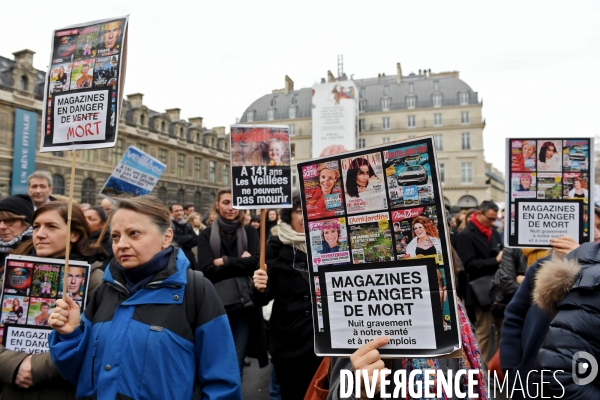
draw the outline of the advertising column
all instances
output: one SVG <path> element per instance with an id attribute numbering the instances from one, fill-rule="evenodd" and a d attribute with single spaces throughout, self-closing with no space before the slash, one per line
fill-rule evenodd
<path id="1" fill-rule="evenodd" d="M 11 195 L 25 193 L 27 193 L 28 182 L 27 177 L 34 172 L 35 168 L 36 137 L 37 123 L 37 113 L 17 108 L 15 111 L 14 144 L 13 161 L 11 183 Z"/>

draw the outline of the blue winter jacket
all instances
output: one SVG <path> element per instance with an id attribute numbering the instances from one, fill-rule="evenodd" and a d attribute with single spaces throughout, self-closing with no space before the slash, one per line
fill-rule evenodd
<path id="1" fill-rule="evenodd" d="M 184 296 L 187 279 L 186 272 L 189 262 L 181 249 L 176 249 L 171 255 L 166 267 L 156 275 L 148 285 L 129 297 L 124 278 L 114 262 L 105 271 L 103 282 L 83 314 L 81 326 L 69 335 L 60 335 L 54 330 L 50 336 L 50 352 L 55 365 L 64 377 L 77 385 L 77 399 L 192 399 L 196 378 L 202 393 L 202 399 L 241 399 L 241 383 L 234 343 L 227 317 L 212 284 L 204 278 L 204 299 L 197 309 L 196 328 L 192 329 L 186 314 Z"/>

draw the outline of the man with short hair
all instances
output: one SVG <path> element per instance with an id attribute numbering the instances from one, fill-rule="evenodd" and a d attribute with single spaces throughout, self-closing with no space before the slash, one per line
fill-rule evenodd
<path id="1" fill-rule="evenodd" d="M 501 324 L 500 318 L 495 321 L 490 309 L 491 303 L 489 296 L 490 285 L 499 266 L 502 255 L 502 245 L 500 235 L 493 226 L 498 217 L 498 206 L 492 201 L 483 201 L 477 211 L 473 213 L 465 228 L 456 237 L 457 251 L 468 277 L 468 283 L 466 304 L 470 309 L 474 309 L 476 316 L 476 337 L 480 347 L 482 356 L 486 364 L 490 361 L 491 337 L 491 328 L 493 322 L 496 326 L 496 343 L 499 343 Z"/>
<path id="2" fill-rule="evenodd" d="M 36 171 L 28 177 L 28 192 L 34 205 L 34 210 L 45 203 L 56 199 L 51 196 L 52 192 L 52 175 L 47 171 Z"/>
<path id="3" fill-rule="evenodd" d="M 186 204 L 183 208 L 185 216 L 185 218 L 188 218 L 191 213 L 195 212 L 195 208 L 193 204 Z"/>
<path id="4" fill-rule="evenodd" d="M 173 240 L 177 243 L 189 260 L 192 268 L 196 269 L 197 265 L 197 261 L 192 251 L 192 248 L 198 245 L 198 237 L 195 233 L 191 225 L 187 223 L 182 205 L 173 202 L 170 207 L 172 224 L 171 225 L 174 235 Z"/>

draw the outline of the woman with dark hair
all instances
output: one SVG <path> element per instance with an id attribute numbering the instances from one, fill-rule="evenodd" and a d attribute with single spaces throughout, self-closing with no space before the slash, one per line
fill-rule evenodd
<path id="1" fill-rule="evenodd" d="M 313 345 L 314 336 L 312 323 L 307 253 L 304 232 L 304 223 L 299 192 L 292 197 L 292 207 L 280 210 L 280 222 L 278 235 L 270 238 L 267 244 L 267 254 L 266 258 L 267 272 L 259 269 L 254 272 L 254 297 L 257 304 L 265 305 L 274 300 L 270 322 L 270 352 L 277 379 L 280 385 L 282 400 L 303 399 L 310 382 L 321 361 L 321 357 L 315 355 Z"/>
<path id="2" fill-rule="evenodd" d="M 554 142 L 550 141 L 545 141 L 542 145 L 539 152 L 538 159 L 538 170 L 543 171 L 561 171 L 561 161 L 560 157 L 559 150 Z"/>
<path id="3" fill-rule="evenodd" d="M 273 227 L 277 226 L 278 223 L 278 219 L 277 210 L 273 209 L 268 209 L 267 211 L 265 227 L 266 235 L 267 239 L 272 236 L 272 231 L 271 231 Z"/>
<path id="4" fill-rule="evenodd" d="M 261 308 L 254 305 L 250 297 L 252 286 L 252 275 L 258 267 L 259 251 L 259 239 L 257 231 L 250 225 L 243 225 L 244 214 L 233 208 L 231 188 L 223 188 L 218 191 L 216 197 L 215 208 L 218 215 L 214 222 L 200 233 L 198 244 L 198 257 L 199 267 L 213 284 L 226 311 L 236 347 L 240 376 L 242 376 L 247 349 L 251 354 L 258 357 L 260 366 L 266 366 L 268 362 L 262 312 Z"/>
<path id="5" fill-rule="evenodd" d="M 224 312 L 213 287 L 206 279 L 190 272 L 190 263 L 184 252 L 172 244 L 171 214 L 161 201 L 153 196 L 140 196 L 120 200 L 112 219 L 113 258 L 104 276 L 104 280 L 82 315 L 78 305 L 69 297 L 58 301 L 49 321 L 53 329 L 49 342 L 52 359 L 62 375 L 77 385 L 77 398 L 112 399 L 192 399 L 197 383 L 200 399 L 241 399 L 241 391 L 232 336 Z"/>
<path id="6" fill-rule="evenodd" d="M 350 167 L 347 172 L 346 183 L 346 193 L 351 197 L 360 197 L 360 194 L 368 189 L 369 181 L 372 177 L 378 178 L 366 157 L 357 157 L 350 163 Z"/>
<path id="7" fill-rule="evenodd" d="M 32 354 L 9 350 L 0 345 L 0 379 L 4 384 L 4 389 L 1 395 L 0 399 L 75 399 L 75 386 L 63 379 L 52 361 L 49 353 Z M 23 243 L 15 250 L 15 254 L 61 259 L 65 258 L 66 248 L 67 226 L 68 203 L 60 201 L 52 201 L 43 204 L 33 213 L 32 234 L 32 240 Z M 70 241 L 71 245 L 70 260 L 75 260 L 93 263 L 97 252 L 102 250 L 99 246 L 91 245 L 89 241 L 90 232 L 83 213 L 77 204 L 73 204 L 72 208 Z M 88 299 L 94 294 L 88 289 Z"/>
<path id="8" fill-rule="evenodd" d="M 346 184 L 346 200 L 348 212 L 352 213 L 378 210 L 386 207 L 386 202 L 383 187 L 380 183 L 373 167 L 365 155 L 352 160 L 346 173 L 345 186 Z M 372 179 L 380 184 L 370 184 Z"/>
<path id="9" fill-rule="evenodd" d="M 404 258 L 408 258 L 422 256 L 429 256 L 441 253 L 441 242 L 439 238 L 439 233 L 437 227 L 432 223 L 430 219 L 424 216 L 418 216 L 412 220 L 413 239 L 407 246 Z"/>

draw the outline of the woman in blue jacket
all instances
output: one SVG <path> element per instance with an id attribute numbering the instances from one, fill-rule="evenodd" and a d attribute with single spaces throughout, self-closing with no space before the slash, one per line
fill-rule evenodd
<path id="1" fill-rule="evenodd" d="M 204 287 L 202 301 L 194 297 L 194 323 L 190 322 L 187 282 L 189 263 L 182 250 L 171 245 L 173 235 L 169 211 L 155 196 L 141 196 L 120 201 L 112 221 L 112 233 L 114 258 L 105 272 L 103 281 L 81 317 L 78 305 L 72 299 L 58 300 L 49 324 L 55 329 L 50 336 L 50 350 L 52 359 L 63 376 L 77 385 L 77 398 L 113 399 L 117 398 L 148 399 L 192 399 L 196 379 L 203 399 L 241 399 L 241 387 L 232 336 L 226 316 L 212 284 L 204 278 L 193 290 Z"/>

